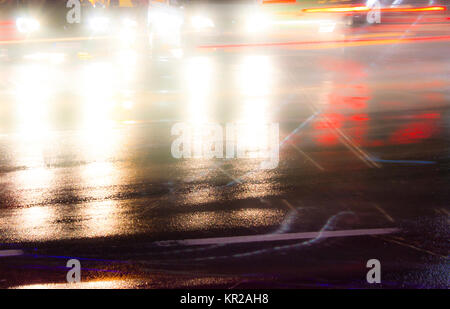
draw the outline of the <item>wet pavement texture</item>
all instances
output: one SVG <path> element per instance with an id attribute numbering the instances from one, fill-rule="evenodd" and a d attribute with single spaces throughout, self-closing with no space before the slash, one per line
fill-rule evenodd
<path id="1" fill-rule="evenodd" d="M 22 254 L 12 257 L 0 256 L 0 287 L 64 287 L 67 259 L 78 258 L 82 265 L 83 287 L 207 287 L 246 288 L 373 287 L 366 282 L 367 260 L 378 259 L 382 264 L 382 288 L 448 288 L 449 191 L 450 93 L 449 28 L 425 22 L 413 24 L 385 24 L 348 31 L 344 38 L 326 44 L 308 43 L 220 48 L 179 59 L 150 59 L 145 54 L 129 50 L 100 57 L 67 59 L 61 63 L 0 61 L 0 250 L 21 250 Z M 226 123 L 247 123 L 237 134 L 250 150 L 265 143 L 266 123 L 279 123 L 279 163 L 275 169 L 259 169 L 263 158 L 251 152 L 248 158 L 218 159 L 197 158 L 175 159 L 171 153 L 173 125 L 183 121 L 202 131 L 204 123 L 218 123 L 225 129 Z"/>

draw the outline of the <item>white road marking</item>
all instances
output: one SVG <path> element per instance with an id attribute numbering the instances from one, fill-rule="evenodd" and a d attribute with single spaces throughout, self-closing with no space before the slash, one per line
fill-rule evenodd
<path id="1" fill-rule="evenodd" d="M 21 250 L 0 250 L 0 257 L 6 257 L 19 256 L 24 254 L 25 253 Z"/>
<path id="2" fill-rule="evenodd" d="M 374 205 L 375 208 L 387 218 L 390 222 L 394 222 L 395 220 L 383 209 L 377 205 Z"/>
<path id="3" fill-rule="evenodd" d="M 200 245 L 234 244 L 239 243 L 263 242 L 270 241 L 278 241 L 302 239 L 324 238 L 357 236 L 391 234 L 400 231 L 396 228 L 382 228 L 380 229 L 365 229 L 347 230 L 333 231 L 311 232 L 292 233 L 280 234 L 268 234 L 244 236 L 222 237 L 215 238 L 193 239 L 177 240 L 161 241 L 154 243 L 162 246 L 179 245 L 189 246 Z"/>

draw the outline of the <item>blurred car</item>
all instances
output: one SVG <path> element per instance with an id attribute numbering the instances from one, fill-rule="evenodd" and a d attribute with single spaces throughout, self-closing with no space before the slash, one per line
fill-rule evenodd
<path id="1" fill-rule="evenodd" d="M 77 1 L 57 0 L 3 0 L 0 4 L 0 25 L 8 25 L 8 29 L 0 29 L 0 38 L 3 30 L 3 41 L 9 41 L 4 45 L 9 59 L 19 59 L 35 55 L 46 55 L 66 53 L 92 52 L 100 50 L 104 53 L 112 48 L 133 46 L 138 41 L 137 36 L 142 34 L 141 30 L 145 30 L 146 21 L 142 16 L 142 12 L 147 10 L 139 5 L 143 1 L 121 0 L 90 1 L 86 0 Z M 72 13 L 79 8 L 79 14 Z"/>
<path id="2" fill-rule="evenodd" d="M 381 23 L 381 8 L 391 5 L 391 0 L 312 0 L 306 1 L 284 0 L 150 0 L 149 13 L 150 39 L 153 52 L 160 52 L 169 46 L 181 48 L 185 51 L 191 51 L 195 46 L 235 44 L 254 42 L 265 42 L 274 38 L 280 33 L 285 34 L 289 32 L 295 35 L 301 35 L 313 37 L 320 33 L 336 33 L 343 27 L 365 24 Z"/>

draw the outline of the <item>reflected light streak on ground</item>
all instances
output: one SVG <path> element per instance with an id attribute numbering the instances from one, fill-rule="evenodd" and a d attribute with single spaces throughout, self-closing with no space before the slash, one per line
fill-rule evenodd
<path id="1" fill-rule="evenodd" d="M 22 240 L 32 239 L 35 241 L 51 240 L 58 234 L 57 225 L 52 224 L 55 219 L 55 209 L 50 207 L 42 206 L 33 206 L 35 207 L 17 209 L 14 213 L 15 223 L 13 229 L 15 230 L 14 237 L 18 240 L 24 241 Z"/>
<path id="2" fill-rule="evenodd" d="M 205 57 L 194 57 L 196 58 L 189 59 L 183 72 L 184 76 L 183 77 L 186 84 L 187 100 L 186 121 L 192 125 L 192 149 L 194 149 L 194 157 L 203 157 L 200 153 L 203 148 L 206 139 L 204 130 L 204 126 L 210 119 L 211 106 L 212 81 L 214 70 L 212 59 Z"/>
<path id="3" fill-rule="evenodd" d="M 213 212 L 209 211 L 189 213 L 178 215 L 173 217 L 170 224 L 175 228 L 183 231 L 200 230 L 206 230 L 212 228 L 229 228 L 241 226 L 245 226 L 249 227 L 262 225 L 267 226 L 275 225 L 281 223 L 281 216 L 283 213 L 278 209 L 241 209 L 243 210 L 227 211 L 217 211 Z"/>
<path id="4" fill-rule="evenodd" d="M 117 53 L 115 61 L 118 65 L 120 72 L 120 76 L 123 81 L 126 85 L 130 85 L 135 81 L 137 73 L 136 67 L 139 61 L 139 57 L 137 53 L 133 50 L 125 50 Z"/>
<path id="5" fill-rule="evenodd" d="M 47 197 L 40 192 L 40 189 L 50 187 L 55 180 L 53 171 L 46 168 L 47 160 L 45 156 L 45 149 L 47 140 L 41 137 L 37 138 L 27 136 L 17 142 L 15 148 L 16 154 L 13 158 L 15 166 L 22 166 L 27 168 L 11 174 L 13 186 L 13 190 L 12 192 L 23 207 L 30 205 L 42 204 L 46 202 Z"/>
<path id="6" fill-rule="evenodd" d="M 81 196 L 86 194 L 86 198 L 99 198 L 112 195 L 118 190 L 114 185 L 125 175 L 121 175 L 116 167 L 116 159 L 121 151 L 120 148 L 123 136 L 107 124 L 105 127 L 98 127 L 93 130 L 86 129 L 80 134 L 78 142 L 79 148 L 86 164 L 81 165 L 80 176 L 83 187 L 90 188 L 90 190 L 84 190 L 80 192 Z"/>
<path id="7" fill-rule="evenodd" d="M 24 133 L 28 136 L 35 138 L 48 132 L 48 116 L 49 110 L 48 101 L 51 96 L 55 81 L 56 73 L 53 67 L 41 65 L 23 65 L 17 71 L 12 82 L 15 86 L 15 98 L 17 102 L 16 109 L 17 124 L 20 132 Z"/>
<path id="8" fill-rule="evenodd" d="M 123 281 L 119 280 L 99 281 L 95 281 L 75 283 L 65 283 L 43 284 L 38 284 L 26 285 L 15 287 L 15 289 L 107 289 L 128 288 L 132 288 L 136 283 L 131 280 Z"/>
<path id="9" fill-rule="evenodd" d="M 184 196 L 185 201 L 181 201 L 189 205 L 198 205 L 203 204 L 214 201 L 218 196 L 220 192 L 213 186 L 209 186 L 209 185 L 205 187 L 193 187 L 193 189 Z M 185 163 L 191 168 L 197 164 L 193 164 Z M 201 180 L 204 178 L 200 176 L 197 180 Z"/>
<path id="10" fill-rule="evenodd" d="M 85 218 L 82 225 L 82 229 L 80 232 L 80 236 L 93 237 L 103 237 L 117 234 L 122 230 L 121 227 L 122 221 L 127 218 L 124 218 L 124 214 L 119 212 L 117 207 L 114 201 L 105 201 L 107 202 L 93 203 L 88 205 L 82 209 L 82 217 Z"/>
<path id="11" fill-rule="evenodd" d="M 19 134 L 14 146 L 14 154 L 11 158 L 15 166 L 25 169 L 12 174 L 14 191 L 12 191 L 20 206 L 38 205 L 46 203 L 46 197 L 38 190 L 44 187 L 48 187 L 54 179 L 53 172 L 47 169 L 46 147 L 51 136 L 49 124 L 50 103 L 58 77 L 58 71 L 52 66 L 32 64 L 18 66 L 12 75 L 11 83 L 14 87 L 14 99 L 17 124 Z M 18 220 L 15 228 L 20 230 L 15 234 L 20 238 L 51 238 L 55 232 L 47 229 L 48 224 L 51 220 L 52 211 L 45 207 L 35 206 L 30 208 L 19 208 L 15 216 Z"/>
<path id="12" fill-rule="evenodd" d="M 184 79 L 187 86 L 187 101 L 188 99 L 187 121 L 197 124 L 201 124 L 207 122 L 209 117 L 209 107 L 211 98 L 212 84 L 212 79 L 214 71 L 212 60 L 207 57 L 197 57 L 195 58 L 189 59 L 185 68 Z"/>
<path id="13" fill-rule="evenodd" d="M 237 78 L 244 101 L 240 111 L 239 122 L 236 135 L 238 140 L 239 149 L 246 149 L 250 158 L 256 158 L 260 156 L 260 151 L 268 149 L 269 143 L 269 137 L 267 125 L 268 121 L 268 112 L 269 104 L 268 97 L 272 91 L 273 71 L 272 64 L 269 58 L 265 56 L 246 56 L 242 64 L 239 69 Z"/>
<path id="14" fill-rule="evenodd" d="M 111 89 L 114 89 L 115 85 L 114 73 L 112 64 L 106 63 L 93 63 L 85 66 L 82 75 L 83 81 L 81 90 L 84 97 L 84 110 L 83 119 L 85 127 L 93 132 L 110 127 L 112 123 L 109 118 L 111 112 L 113 107 L 113 103 Z"/>

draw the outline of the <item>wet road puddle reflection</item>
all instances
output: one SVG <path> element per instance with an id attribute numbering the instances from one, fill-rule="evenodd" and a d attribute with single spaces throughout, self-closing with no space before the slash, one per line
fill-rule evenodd
<path id="1" fill-rule="evenodd" d="M 342 147 L 342 133 L 358 147 L 373 148 L 388 146 L 418 144 L 439 136 L 443 95 L 439 91 L 443 83 L 425 83 L 417 91 L 423 96 L 413 99 L 425 105 L 418 109 L 407 109 L 412 104 L 404 93 L 384 94 L 382 78 L 363 62 L 344 56 L 331 59 L 328 55 L 282 62 L 279 57 L 261 54 L 247 54 L 231 59 L 202 56 L 167 64 L 142 64 L 131 54 L 122 54 L 116 62 L 100 61 L 86 61 L 75 67 L 30 64 L 10 67 L 2 73 L 12 90 L 0 92 L 2 116 L 13 119 L 0 124 L 0 197 L 6 202 L 1 211 L 3 237 L 12 240 L 40 240 L 101 237 L 150 232 L 155 220 L 179 229 L 191 230 L 245 226 L 268 226 L 277 224 L 284 215 L 275 209 L 253 209 L 175 214 L 166 219 L 147 217 L 148 223 L 143 223 L 137 211 L 122 201 L 132 197 L 153 198 L 162 200 L 158 207 L 202 205 L 222 200 L 253 198 L 279 194 L 279 170 L 258 170 L 259 149 L 267 149 L 268 134 L 264 128 L 271 122 L 280 123 L 280 141 L 290 135 L 287 145 L 294 144 L 306 151 L 321 151 Z M 241 130 L 236 132 L 238 143 L 247 149 L 246 157 L 230 160 L 218 160 L 201 157 L 176 161 L 171 157 L 170 145 L 173 140 L 170 129 L 174 122 L 187 122 L 202 136 L 205 123 L 219 123 L 224 128 L 227 123 L 241 124 Z M 143 183 L 150 184 L 148 192 L 132 186 Z M 315 111 L 318 116 L 301 126 Z M 194 144 L 202 141 L 194 133 Z M 225 128 L 222 133 L 226 146 L 227 138 Z M 290 161 L 280 162 L 289 168 Z"/>

